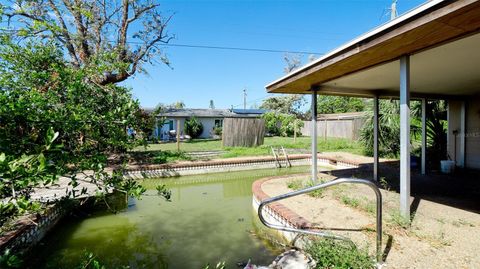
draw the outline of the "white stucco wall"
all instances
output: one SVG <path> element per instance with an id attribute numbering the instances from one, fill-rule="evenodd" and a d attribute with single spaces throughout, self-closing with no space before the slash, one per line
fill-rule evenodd
<path id="1" fill-rule="evenodd" d="M 461 117 L 462 101 L 452 100 L 449 101 L 448 112 L 448 152 L 452 160 L 457 160 L 457 163 L 461 161 L 461 140 L 464 135 L 465 139 L 465 167 L 469 168 L 480 169 L 480 96 L 468 98 L 466 102 L 466 123 L 465 130 L 461 130 Z M 454 130 L 458 130 L 458 134 L 455 139 L 453 132 Z M 455 150 L 455 143 L 456 141 L 456 153 Z"/>
<path id="2" fill-rule="evenodd" d="M 199 138 L 212 138 L 213 134 L 213 129 L 215 125 L 215 120 L 219 119 L 224 120 L 221 118 L 196 118 L 202 123 L 203 127 L 203 131 Z M 169 131 L 169 126 L 168 122 L 169 120 L 173 120 L 173 129 L 176 130 L 177 123 L 177 119 L 167 119 L 165 124 L 163 126 L 159 126 L 158 131 L 159 137 L 160 135 L 159 139 L 163 139 L 162 133 L 163 134 L 164 134 Z M 185 134 L 184 131 L 185 118 L 181 118 L 180 121 L 180 134 L 183 135 Z"/>

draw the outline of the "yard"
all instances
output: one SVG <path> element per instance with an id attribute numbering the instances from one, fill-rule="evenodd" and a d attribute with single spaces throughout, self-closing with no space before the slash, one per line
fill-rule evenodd
<path id="1" fill-rule="evenodd" d="M 311 137 L 298 137 L 294 143 L 294 138 L 288 137 L 265 137 L 264 146 L 250 148 L 244 147 L 228 147 L 222 148 L 222 140 L 194 140 L 180 143 L 180 148 L 182 152 L 187 153 L 206 151 L 220 151 L 217 158 L 227 158 L 247 156 L 253 156 L 272 155 L 271 147 L 278 148 L 282 146 L 289 152 L 304 153 L 309 153 L 311 146 Z M 336 138 L 329 138 L 326 140 L 318 138 L 318 152 L 340 151 L 358 154 L 363 154 L 363 147 L 359 142 L 346 139 Z M 166 152 L 179 157 L 176 159 L 182 159 L 183 154 L 178 154 L 174 153 L 177 149 L 176 143 L 168 143 L 150 144 L 147 148 L 143 147 L 136 147 L 133 152 L 151 153 Z"/>

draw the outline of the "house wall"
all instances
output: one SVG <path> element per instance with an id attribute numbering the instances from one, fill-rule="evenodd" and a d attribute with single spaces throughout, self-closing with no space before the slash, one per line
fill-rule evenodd
<path id="1" fill-rule="evenodd" d="M 212 138 L 213 136 L 213 129 L 215 125 L 215 120 L 219 119 L 223 119 L 221 118 L 196 118 L 202 123 L 203 127 L 203 131 L 199 138 Z M 158 138 L 163 140 L 167 140 L 167 136 L 165 134 L 170 130 L 168 122 L 169 120 L 173 120 L 173 130 L 176 130 L 177 126 L 177 120 L 175 119 L 167 119 L 165 124 L 164 125 L 157 128 Z M 180 121 L 180 134 L 183 135 L 185 134 L 184 130 L 185 122 L 186 118 L 181 118 Z"/>
<path id="2" fill-rule="evenodd" d="M 203 131 L 199 138 L 211 138 L 213 135 L 213 130 L 214 126 L 215 118 L 199 118 L 200 121 L 203 125 Z"/>
<path id="3" fill-rule="evenodd" d="M 461 130 L 462 116 L 461 117 L 462 105 L 462 101 L 454 101 L 450 100 L 448 104 L 448 152 L 452 160 L 457 160 L 457 165 L 461 165 L 461 140 L 464 135 L 465 139 L 465 167 L 469 168 L 480 169 L 480 96 L 470 97 L 465 103 L 466 105 L 465 116 L 466 122 L 465 130 Z M 458 134 L 456 137 L 452 134 L 454 130 L 458 130 Z"/>
<path id="4" fill-rule="evenodd" d="M 177 119 L 166 119 L 165 124 L 157 126 L 157 130 L 156 134 L 158 139 L 164 140 L 168 140 L 168 136 L 167 134 L 170 129 L 170 127 L 168 122 L 171 120 L 173 120 L 173 130 L 177 130 Z M 184 124 L 185 120 L 186 119 L 182 118 L 180 120 L 180 134 L 183 135 L 184 133 Z"/>

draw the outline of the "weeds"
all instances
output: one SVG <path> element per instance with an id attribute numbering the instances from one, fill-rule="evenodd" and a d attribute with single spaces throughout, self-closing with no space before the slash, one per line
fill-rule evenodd
<path id="1" fill-rule="evenodd" d="M 307 248 L 306 252 L 310 254 L 317 263 L 317 268 L 337 268 L 341 269 L 358 268 L 374 268 L 373 258 L 369 256 L 367 251 L 363 249 L 359 249 L 344 242 L 324 239 L 322 240 L 313 241 Z"/>
<path id="2" fill-rule="evenodd" d="M 463 219 L 459 219 L 457 220 L 452 222 L 452 226 L 453 225 L 457 227 L 464 226 L 472 227 L 476 227 L 475 226 L 474 224 Z"/>
<path id="3" fill-rule="evenodd" d="M 208 264 L 203 268 L 206 269 L 225 269 L 226 267 L 225 262 L 218 262 L 215 267 L 210 267 L 210 264 Z"/>
<path id="4" fill-rule="evenodd" d="M 166 200 L 166 201 L 171 202 L 171 190 L 167 189 L 166 186 L 167 185 L 158 185 L 156 186 L 157 194 L 162 197 Z"/>
<path id="5" fill-rule="evenodd" d="M 302 188 L 303 186 L 303 181 L 299 179 L 295 180 L 292 180 L 288 182 L 287 183 L 287 187 L 290 189 L 294 190 L 298 190 Z"/>
<path id="6" fill-rule="evenodd" d="M 360 201 L 358 199 L 354 198 L 344 195 L 341 197 L 341 201 L 345 204 L 349 206 L 354 208 L 358 208 L 360 204 Z"/>
<path id="7" fill-rule="evenodd" d="M 312 187 L 323 183 L 326 182 L 320 179 L 318 182 L 314 182 L 310 180 L 305 181 L 300 179 L 296 179 L 298 180 L 294 180 L 287 182 L 287 187 L 293 190 L 298 190 L 310 187 Z M 312 192 L 308 193 L 308 195 L 315 198 L 319 198 L 323 197 L 323 189 L 319 189 Z"/>
<path id="8" fill-rule="evenodd" d="M 411 223 L 409 218 L 404 216 L 397 210 L 390 212 L 390 217 L 389 221 L 390 223 L 402 228 L 405 229 L 409 228 Z"/>

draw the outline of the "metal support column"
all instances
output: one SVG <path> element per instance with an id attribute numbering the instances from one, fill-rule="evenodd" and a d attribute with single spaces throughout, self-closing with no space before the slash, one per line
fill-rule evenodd
<path id="1" fill-rule="evenodd" d="M 311 122 L 312 128 L 311 132 L 312 142 L 311 149 L 312 147 L 312 167 L 311 171 L 312 175 L 312 180 L 313 182 L 317 182 L 317 94 L 318 90 L 316 89 L 312 89 L 312 94 L 311 115 Z"/>
<path id="2" fill-rule="evenodd" d="M 427 143 L 426 134 L 426 109 L 427 101 L 424 97 L 421 101 L 421 123 L 422 127 L 421 136 L 421 174 L 424 175 L 426 174 L 426 147 Z"/>
<path id="3" fill-rule="evenodd" d="M 464 169 L 466 160 L 465 158 L 466 146 L 466 102 L 462 101 L 461 107 L 460 118 L 460 129 L 459 136 L 460 140 L 459 145 L 459 159 L 458 166 Z"/>
<path id="4" fill-rule="evenodd" d="M 400 59 L 400 211 L 403 217 L 410 219 L 410 181 L 411 177 L 410 168 L 410 61 L 409 56 L 402 56 Z"/>
<path id="5" fill-rule="evenodd" d="M 375 95 L 373 105 L 374 103 L 373 113 L 374 111 L 373 120 L 374 128 L 373 149 L 374 158 L 373 171 L 373 179 L 378 182 L 379 180 L 378 172 L 379 164 L 379 153 L 378 155 L 379 149 L 379 97 Z"/>

